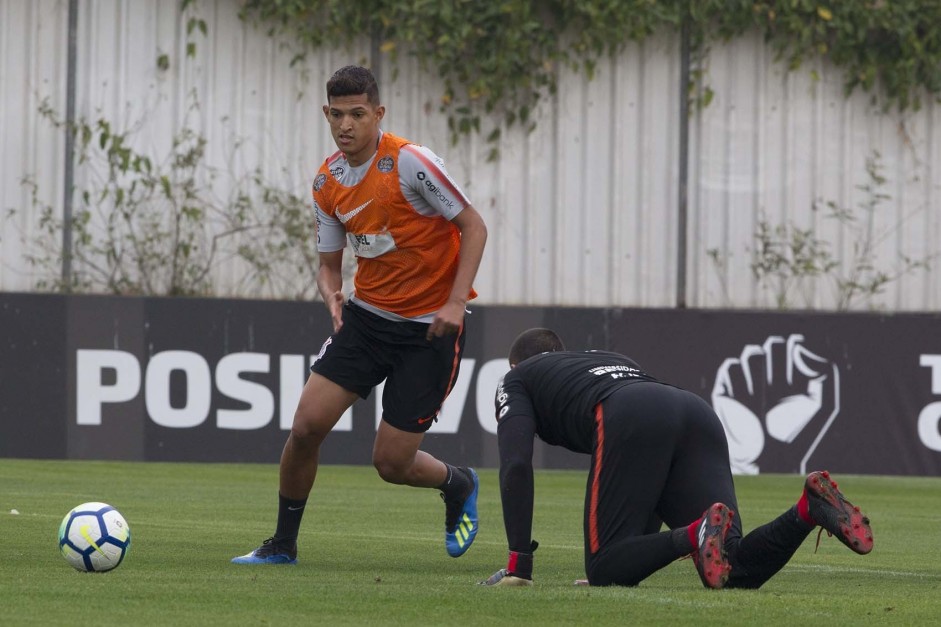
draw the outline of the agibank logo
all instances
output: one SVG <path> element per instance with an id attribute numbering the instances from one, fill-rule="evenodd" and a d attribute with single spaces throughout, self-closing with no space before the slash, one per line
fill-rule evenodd
<path id="1" fill-rule="evenodd" d="M 712 404 L 724 427 L 729 445 L 732 471 L 736 474 L 757 474 L 761 471 L 806 473 L 809 460 L 840 412 L 840 370 L 834 362 L 804 346 L 804 335 L 792 334 L 787 337 L 770 335 L 762 344 L 747 344 L 738 356 L 725 359 L 718 369 L 712 393 Z"/>

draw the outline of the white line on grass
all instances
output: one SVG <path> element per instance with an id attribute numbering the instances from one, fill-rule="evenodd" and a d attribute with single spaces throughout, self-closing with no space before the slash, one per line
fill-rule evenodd
<path id="1" fill-rule="evenodd" d="M 879 568 L 869 568 L 847 567 L 827 565 L 795 564 L 791 563 L 787 568 L 790 570 L 821 571 L 829 573 L 859 573 L 899 577 L 908 577 L 920 579 L 941 579 L 941 573 L 933 573 L 910 571 L 892 571 Z"/>

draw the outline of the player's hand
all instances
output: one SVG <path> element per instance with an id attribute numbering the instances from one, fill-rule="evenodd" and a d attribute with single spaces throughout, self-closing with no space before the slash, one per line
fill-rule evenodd
<path id="1" fill-rule="evenodd" d="M 465 305 L 463 301 L 453 300 L 449 300 L 437 313 L 429 327 L 425 338 L 429 341 L 434 337 L 442 337 L 447 335 L 451 335 L 458 332 L 463 324 L 465 311 Z"/>
<path id="2" fill-rule="evenodd" d="M 338 291 L 333 293 L 325 303 L 330 313 L 333 326 L 334 333 L 337 333 L 343 325 L 342 318 L 342 312 L 345 301 L 345 298 L 342 292 Z"/>
<path id="3" fill-rule="evenodd" d="M 532 586 L 533 582 L 531 578 L 528 579 L 511 573 L 504 568 L 501 568 L 486 580 L 479 582 L 479 585 L 490 586 L 512 586 L 517 587 Z"/>
<path id="4" fill-rule="evenodd" d="M 538 546 L 538 541 L 532 540 L 529 553 L 510 551 L 508 559 L 507 567 L 499 570 L 486 580 L 479 582 L 480 585 L 491 586 L 532 586 L 533 555 Z"/>

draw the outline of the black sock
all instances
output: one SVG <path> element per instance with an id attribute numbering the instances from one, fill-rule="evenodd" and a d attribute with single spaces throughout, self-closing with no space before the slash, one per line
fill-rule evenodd
<path id="1" fill-rule="evenodd" d="M 447 477 L 444 483 L 437 487 L 444 495 L 446 499 L 458 498 L 466 496 L 472 489 L 469 472 L 462 468 L 455 467 L 449 464 L 445 463 L 448 471 Z"/>
<path id="2" fill-rule="evenodd" d="M 758 588 L 771 578 L 787 563 L 815 527 L 800 519 L 796 506 L 793 506 L 775 519 L 754 529 L 738 541 L 725 544 L 732 569 L 729 582 L 726 587 L 743 588 Z"/>
<path id="3" fill-rule="evenodd" d="M 697 549 L 690 540 L 687 527 L 680 527 L 671 531 L 671 538 L 675 549 L 682 555 L 688 555 Z"/>
<path id="4" fill-rule="evenodd" d="M 306 506 L 307 499 L 297 500 L 287 498 L 279 493 L 279 503 L 277 523 L 275 534 L 276 541 L 291 544 L 295 543 L 298 535 L 302 517 Z"/>

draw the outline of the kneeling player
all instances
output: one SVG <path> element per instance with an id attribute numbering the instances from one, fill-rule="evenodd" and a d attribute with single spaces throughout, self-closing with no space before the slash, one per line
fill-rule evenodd
<path id="1" fill-rule="evenodd" d="M 722 425 L 711 407 L 697 395 L 661 382 L 643 371 L 635 361 L 614 352 L 567 352 L 558 336 L 549 329 L 530 329 L 516 339 L 509 353 L 510 368 L 496 394 L 502 504 L 510 554 L 508 564 L 483 583 L 487 585 L 532 585 L 533 555 L 536 546 L 531 537 L 534 499 L 532 457 L 535 435 L 549 444 L 592 455 L 584 508 L 585 566 L 590 585 L 634 585 L 680 557 L 691 554 L 703 584 L 710 588 L 758 588 L 778 572 L 816 526 L 821 527 L 859 554 L 869 553 L 874 543 L 868 518 L 847 501 L 827 472 L 811 472 L 796 504 L 772 521 L 743 536 L 734 490 L 727 443 Z M 660 532 L 663 523 L 671 530 Z"/>

